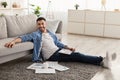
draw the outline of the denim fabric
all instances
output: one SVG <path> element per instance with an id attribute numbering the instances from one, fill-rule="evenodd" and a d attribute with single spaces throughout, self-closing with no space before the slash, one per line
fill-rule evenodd
<path id="1" fill-rule="evenodd" d="M 100 57 L 95 56 L 85 55 L 81 53 L 77 52 L 74 52 L 70 54 L 71 55 L 60 53 L 55 53 L 47 60 L 53 61 L 66 62 L 79 62 L 92 64 L 96 65 L 100 65 L 100 64 L 103 59 L 103 57 L 99 56 Z"/>
<path id="2" fill-rule="evenodd" d="M 42 61 L 41 47 L 42 46 L 41 41 L 42 43 L 42 33 L 38 28 L 38 30 L 32 33 L 20 36 L 21 37 L 18 37 L 22 39 L 22 42 L 24 42 L 28 41 L 33 42 L 34 46 L 33 52 L 33 56 L 32 60 L 35 61 Z M 57 38 L 55 34 L 54 34 L 48 30 L 47 30 L 49 34 L 50 34 L 54 41 L 55 44 L 58 48 L 62 48 L 61 49 L 65 47 L 65 45 L 60 42 Z"/>

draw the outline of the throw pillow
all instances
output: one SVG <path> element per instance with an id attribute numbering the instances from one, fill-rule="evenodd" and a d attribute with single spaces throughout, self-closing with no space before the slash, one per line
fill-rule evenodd
<path id="1" fill-rule="evenodd" d="M 6 21 L 4 17 L 0 17 L 0 39 L 7 38 L 7 30 L 6 25 Z"/>
<path id="2" fill-rule="evenodd" d="M 55 33 L 58 27 L 60 21 L 58 20 L 48 20 L 50 21 L 45 21 L 47 22 L 47 26 L 46 26 L 48 30 L 49 30 L 54 33 Z"/>
<path id="3" fill-rule="evenodd" d="M 7 28 L 8 26 L 7 30 L 8 28 L 8 37 L 12 37 L 19 36 L 25 34 L 30 33 L 36 30 L 37 29 L 36 24 L 36 22 L 37 16 L 33 14 L 28 14 L 30 15 L 21 15 L 17 16 L 13 15 L 9 16 L 11 15 L 7 16 L 8 15 L 5 16 L 7 24 Z"/>

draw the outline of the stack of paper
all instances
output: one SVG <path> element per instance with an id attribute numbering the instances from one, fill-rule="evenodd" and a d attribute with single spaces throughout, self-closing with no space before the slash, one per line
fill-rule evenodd
<path id="1" fill-rule="evenodd" d="M 62 71 L 68 70 L 69 68 L 65 66 L 63 66 L 59 64 L 57 63 L 59 62 L 54 62 L 49 61 L 45 62 L 45 64 L 43 63 L 34 63 L 31 65 L 27 67 L 27 69 L 31 69 L 35 70 L 35 73 L 55 73 L 55 70 Z M 47 64 L 47 65 L 46 66 L 46 64 Z"/>

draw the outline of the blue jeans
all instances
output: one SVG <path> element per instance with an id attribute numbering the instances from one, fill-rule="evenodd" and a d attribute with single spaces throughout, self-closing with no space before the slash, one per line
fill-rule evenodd
<path id="1" fill-rule="evenodd" d="M 55 53 L 47 60 L 52 61 L 66 62 L 79 62 L 92 64 L 96 65 L 100 65 L 100 64 L 103 59 L 103 57 L 99 56 L 100 57 L 96 56 L 84 55 L 84 54 L 77 52 L 72 52 L 70 55 L 57 52 L 58 53 Z"/>

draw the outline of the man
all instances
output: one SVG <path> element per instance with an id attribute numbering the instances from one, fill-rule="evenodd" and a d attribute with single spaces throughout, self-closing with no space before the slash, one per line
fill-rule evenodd
<path id="1" fill-rule="evenodd" d="M 112 56 L 107 55 L 109 54 L 107 53 L 105 58 L 104 58 L 100 56 L 95 56 L 85 55 L 78 52 L 75 52 L 75 49 L 67 46 L 68 45 L 65 45 L 59 41 L 55 35 L 56 34 L 54 34 L 48 30 L 46 28 L 46 19 L 42 17 L 41 17 L 36 20 L 37 25 L 38 29 L 38 30 L 30 34 L 28 34 L 21 36 L 17 38 L 12 41 L 5 44 L 5 47 L 11 48 L 17 43 L 29 41 L 33 42 L 34 46 L 33 53 L 33 59 L 31 59 L 35 62 L 42 61 L 50 60 L 51 61 L 60 61 L 69 62 L 67 61 L 76 62 L 80 62 L 93 64 L 97 65 L 101 65 L 107 68 L 111 67 L 110 66 L 109 62 L 110 64 L 109 58 L 112 58 L 113 60 L 113 55 L 116 56 L 116 54 L 110 55 Z M 67 49 L 71 51 L 73 52 L 70 55 L 66 54 L 60 53 L 61 49 Z"/>

